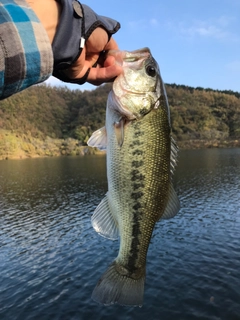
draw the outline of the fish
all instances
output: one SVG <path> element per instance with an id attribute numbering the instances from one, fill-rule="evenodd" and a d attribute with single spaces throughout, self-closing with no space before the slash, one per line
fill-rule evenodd
<path id="1" fill-rule="evenodd" d="M 100 304 L 109 305 L 116 303 L 127 306 L 143 306 L 147 252 L 155 225 L 157 221 L 174 217 L 180 209 L 180 203 L 172 182 L 172 177 L 176 166 L 178 149 L 176 143 L 172 137 L 170 110 L 164 83 L 161 77 L 159 66 L 153 57 L 149 48 L 143 48 L 138 50 L 130 51 L 113 50 L 106 53 L 115 57 L 116 62 L 122 66 L 122 72 L 114 81 L 107 100 L 105 126 L 94 132 L 88 141 L 88 145 L 106 151 L 108 191 L 103 199 L 96 208 L 91 218 L 92 226 L 99 235 L 114 240 L 120 239 L 118 255 L 101 277 L 92 293 L 92 299 Z"/>

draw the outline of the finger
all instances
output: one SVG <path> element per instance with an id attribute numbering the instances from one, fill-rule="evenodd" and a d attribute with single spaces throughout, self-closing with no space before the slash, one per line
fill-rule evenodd
<path id="1" fill-rule="evenodd" d="M 114 38 L 111 37 L 107 44 L 106 45 L 104 49 L 105 50 L 118 50 L 118 46 L 116 40 L 115 42 Z"/>
<path id="2" fill-rule="evenodd" d="M 80 56 L 74 64 L 68 69 L 67 69 L 64 71 L 67 76 L 71 79 L 79 79 L 83 77 L 85 75 L 89 68 L 93 68 L 92 67 L 98 60 L 99 56 L 100 55 L 96 53 L 86 54 L 85 49 Z"/>
<path id="3" fill-rule="evenodd" d="M 106 67 L 117 65 L 116 64 L 116 62 L 115 57 L 111 56 L 106 56 L 105 61 L 104 59 L 103 67 L 107 68 Z"/>
<path id="4" fill-rule="evenodd" d="M 85 45 L 87 52 L 100 52 L 104 50 L 105 46 L 108 42 L 108 34 L 104 28 L 98 27 L 92 32 Z"/>
<path id="5" fill-rule="evenodd" d="M 103 51 L 95 53 L 91 52 L 87 53 L 86 60 L 89 61 L 92 66 L 93 66 L 96 64 L 102 67 L 105 66 L 105 61 L 108 60 L 108 57 L 105 51 L 114 50 L 118 50 L 118 46 L 114 39 L 111 39 L 106 45 Z M 114 64 L 111 61 L 109 65 Z"/>
<path id="6" fill-rule="evenodd" d="M 68 69 L 64 70 L 63 71 L 69 79 L 79 79 L 83 77 L 86 73 L 88 69 L 92 67 L 90 63 L 88 62 L 87 62 L 83 65 L 85 66 L 79 65 L 76 63 Z"/>
<path id="7" fill-rule="evenodd" d="M 89 73 L 87 80 L 87 82 L 88 82 L 95 85 L 99 85 L 105 82 L 110 82 L 114 80 L 122 71 L 122 67 L 118 65 L 110 65 L 105 67 L 99 68 L 92 68 Z"/>
<path id="8" fill-rule="evenodd" d="M 99 52 L 97 53 L 88 53 L 86 56 L 85 63 L 89 63 L 89 64 L 91 67 L 95 65 L 96 63 L 100 63 L 99 62 L 100 53 Z"/>
<path id="9" fill-rule="evenodd" d="M 86 72 L 89 67 L 88 65 L 85 65 L 86 49 L 87 48 L 83 48 L 83 49 L 80 56 L 78 58 L 75 63 L 71 65 L 72 66 L 67 69 L 62 71 L 66 74 L 66 76 L 71 79 L 81 78 Z"/>
<path id="10" fill-rule="evenodd" d="M 99 55 L 97 54 L 87 54 L 86 56 L 85 52 L 82 54 L 81 54 L 77 61 L 68 69 L 64 70 L 65 75 L 71 79 L 79 79 L 83 77 L 89 69 L 91 69 L 93 65 L 97 62 L 98 62 Z"/>

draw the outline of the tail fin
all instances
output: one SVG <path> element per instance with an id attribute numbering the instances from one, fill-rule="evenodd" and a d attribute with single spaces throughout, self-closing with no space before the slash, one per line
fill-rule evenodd
<path id="1" fill-rule="evenodd" d="M 100 303 L 107 305 L 117 303 L 121 305 L 134 306 L 142 306 L 143 302 L 144 289 L 145 275 L 141 278 L 136 280 L 121 274 L 116 270 L 116 262 L 113 262 L 107 270 L 102 276 L 98 282 L 92 294 L 92 299 Z"/>

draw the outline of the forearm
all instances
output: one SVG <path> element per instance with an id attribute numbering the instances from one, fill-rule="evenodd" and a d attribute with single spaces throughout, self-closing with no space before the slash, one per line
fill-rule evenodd
<path id="1" fill-rule="evenodd" d="M 90 8 L 76 0 L 0 0 L 0 99 L 3 99 L 32 85 L 44 81 L 52 74 L 63 81 L 81 84 L 86 81 L 98 85 L 112 80 L 122 72 L 121 67 L 115 64 L 115 60 L 111 58 L 99 59 L 103 51 L 119 49 L 116 43 L 111 37 L 120 28 L 120 24 L 116 21 L 110 18 L 98 15 Z"/>
<path id="2" fill-rule="evenodd" d="M 53 56 L 50 41 L 45 29 L 33 11 L 29 6 L 26 1 L 22 0 L 15 1 L 13 0 L 2 0 L 0 3 L 0 31 L 0 99 L 3 99 L 32 85 L 44 81 L 52 74 L 53 66 Z"/>
<path id="3" fill-rule="evenodd" d="M 62 8 L 60 4 L 55 0 L 26 0 L 26 1 L 37 15 L 39 19 L 46 31 L 48 35 L 50 41 L 52 44 L 57 29 L 61 14 Z"/>

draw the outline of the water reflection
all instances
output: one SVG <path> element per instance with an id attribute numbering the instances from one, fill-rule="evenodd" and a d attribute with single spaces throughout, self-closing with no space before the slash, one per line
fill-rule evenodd
<path id="1" fill-rule="evenodd" d="M 118 306 L 102 307 L 91 301 L 90 296 L 98 278 L 117 254 L 119 242 L 112 242 L 97 235 L 90 226 L 90 216 L 107 190 L 105 163 L 105 157 L 98 157 L 38 159 L 0 162 L 0 319 L 147 319 L 238 319 L 240 315 L 240 291 L 239 287 L 240 267 L 239 235 L 240 223 L 240 174 L 239 149 L 234 150 L 212 150 L 182 151 L 174 180 L 181 202 L 182 210 L 173 220 L 158 222 L 154 232 L 148 255 L 147 275 L 144 306 L 140 309 L 129 308 Z"/>

